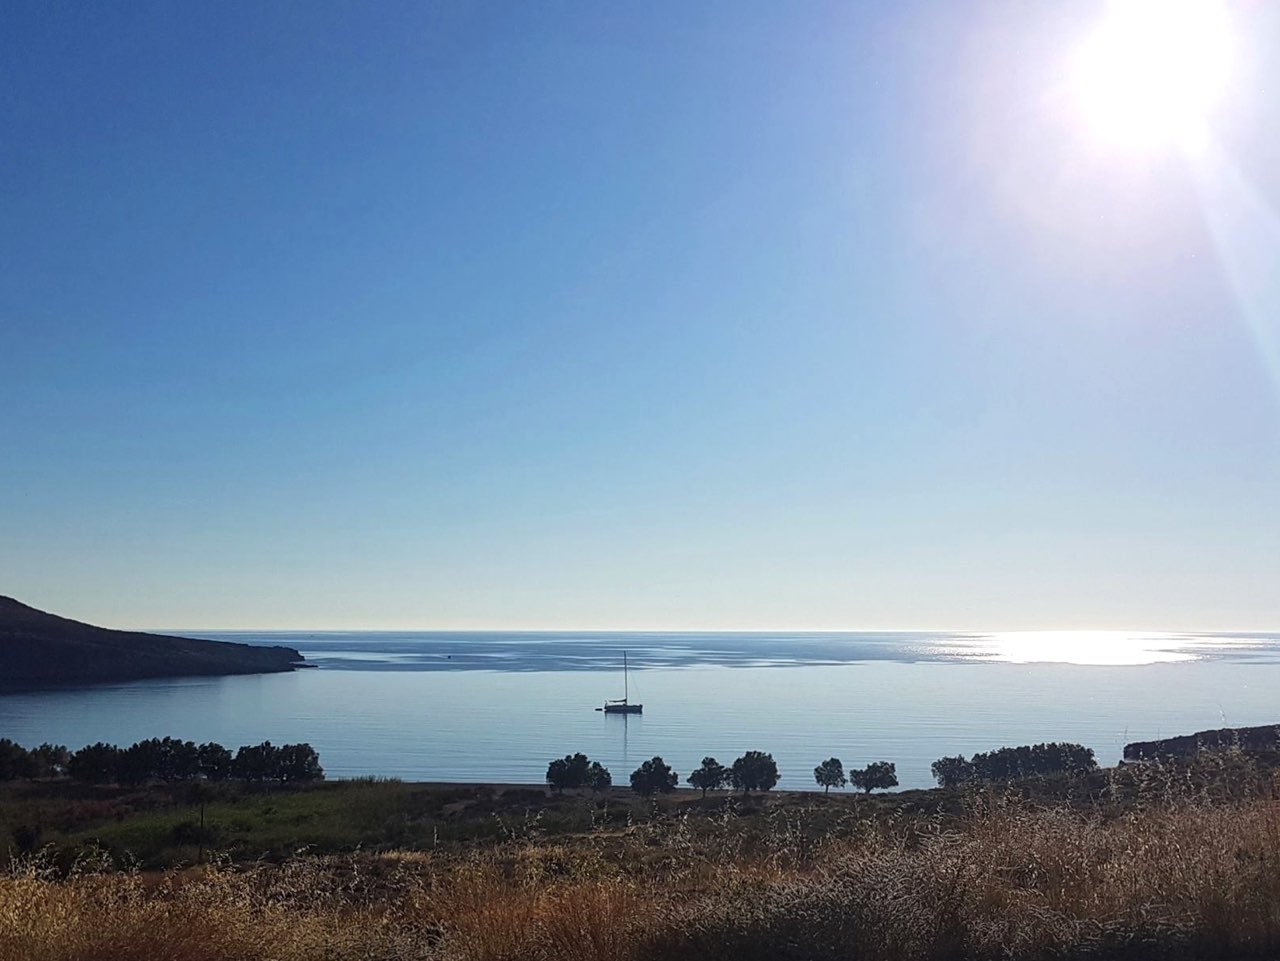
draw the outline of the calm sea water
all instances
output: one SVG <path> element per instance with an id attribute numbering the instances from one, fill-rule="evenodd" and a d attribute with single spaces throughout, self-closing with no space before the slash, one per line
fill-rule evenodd
<path id="1" fill-rule="evenodd" d="M 1039 741 L 1068 740 L 1092 746 L 1102 763 L 1114 763 L 1126 742 L 1219 727 L 1280 723 L 1280 634 L 1029 634 L 853 633 L 849 634 L 629 633 L 256 633 L 196 632 L 196 636 L 297 647 L 318 669 L 282 675 L 149 681 L 90 688 L 0 696 L 0 734 L 26 744 L 50 741 L 76 746 L 99 740 L 121 743 L 162 735 L 228 744 L 307 741 L 315 745 L 330 776 L 385 775 L 417 780 L 541 782 L 548 759 L 581 750 L 606 764 L 620 783 L 645 758 L 660 754 L 684 776 L 707 754 L 727 763 L 747 749 L 770 750 L 779 763 L 784 788 L 812 788 L 812 767 L 832 755 L 855 767 L 878 759 L 895 761 L 903 788 L 931 785 L 929 764 L 938 757 Z M 645 704 L 642 716 L 605 715 L 594 710 L 606 698 L 622 697 L 622 651 L 630 655 L 630 699 Z"/>

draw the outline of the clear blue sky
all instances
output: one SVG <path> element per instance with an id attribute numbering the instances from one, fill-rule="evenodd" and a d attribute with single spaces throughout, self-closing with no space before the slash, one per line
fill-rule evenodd
<path id="1" fill-rule="evenodd" d="M 1280 103 L 1274 85 L 1280 21 L 1268 4 L 1241 5 L 1231 94 L 1214 115 L 1214 156 L 1194 161 L 1175 149 L 1128 152 L 1090 141 L 1054 100 L 1065 54 L 1103 10 L 1101 4 L 453 3 L 13 3 L 0 13 L 0 593 L 101 624 L 161 627 L 1280 629 L 1280 380 L 1266 340 L 1280 336 L 1280 231 Z"/>

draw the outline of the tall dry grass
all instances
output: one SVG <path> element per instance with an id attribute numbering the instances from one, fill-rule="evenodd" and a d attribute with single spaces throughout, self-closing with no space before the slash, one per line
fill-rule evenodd
<path id="1" fill-rule="evenodd" d="M 587 837 L 575 846 L 517 842 L 464 856 L 300 857 L 280 868 L 219 866 L 153 877 L 86 864 L 68 877 L 56 876 L 35 860 L 16 865 L 0 882 L 0 961 L 274 961 L 439 959 L 443 961 L 673 961 L 677 959 L 870 959 L 876 961 L 1008 958 L 1265 958 L 1280 955 L 1280 804 L 1262 796 L 1225 805 L 1189 800 L 1105 812 L 1036 807 L 995 797 L 958 823 L 924 820 L 857 829 L 815 843 L 795 822 L 778 820 L 771 848 L 730 856 L 736 826 L 726 818 L 721 839 L 671 826 L 665 850 L 655 832 L 628 835 L 632 847 L 616 858 Z"/>
<path id="2" fill-rule="evenodd" d="M 63 879 L 53 876 L 38 861 L 15 866 L 0 883 L 0 960 L 18 961 L 226 961 L 427 957 L 437 933 L 405 913 L 404 888 L 385 904 L 375 904 L 334 889 L 332 875 L 317 869 L 272 874 L 270 882 L 261 873 L 215 868 L 194 873 L 171 873 L 159 879 L 140 874 L 84 866 Z"/>
<path id="3" fill-rule="evenodd" d="M 689 911 L 653 943 L 654 956 L 753 959 L 895 959 L 1115 957 L 1273 957 L 1280 953 L 1280 809 L 1274 801 L 1257 800 L 1228 807 L 1200 804 L 1154 807 L 1108 819 L 1072 811 L 995 807 L 971 819 L 962 830 L 926 834 L 914 839 L 879 839 L 852 849 L 834 850 L 822 866 L 767 885 L 727 885 Z"/>

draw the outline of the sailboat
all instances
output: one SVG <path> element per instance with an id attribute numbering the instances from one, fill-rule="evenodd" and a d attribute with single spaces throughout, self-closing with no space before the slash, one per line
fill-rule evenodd
<path id="1" fill-rule="evenodd" d="M 643 712 L 643 704 L 630 704 L 628 700 L 629 693 L 627 655 L 624 650 L 624 697 L 619 700 L 606 700 L 603 707 L 599 709 L 605 713 L 626 714 L 639 714 Z"/>

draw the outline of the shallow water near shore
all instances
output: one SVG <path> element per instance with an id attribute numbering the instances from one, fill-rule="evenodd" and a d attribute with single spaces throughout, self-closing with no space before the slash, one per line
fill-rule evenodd
<path id="1" fill-rule="evenodd" d="M 77 746 L 99 740 L 121 743 L 163 735 L 228 744 L 307 741 L 317 748 L 329 776 L 381 775 L 432 781 L 541 782 L 549 758 L 580 750 L 605 763 L 620 784 L 641 761 L 658 753 L 684 775 L 709 754 L 726 763 L 749 748 L 773 752 L 782 773 L 781 788 L 813 789 L 812 768 L 825 757 L 839 756 L 848 768 L 876 760 L 895 761 L 902 788 L 931 786 L 929 764 L 938 757 L 1039 741 L 1068 740 L 1092 746 L 1103 765 L 1118 761 L 1124 743 L 1218 727 L 1280 723 L 1280 634 L 1047 633 L 991 634 L 897 633 L 594 633 L 184 632 L 193 636 L 298 647 L 317 669 L 277 675 L 176 679 L 0 696 L 0 734 L 27 745 L 48 741 Z M 631 701 L 645 704 L 642 716 L 605 715 L 595 710 L 607 698 L 622 697 L 622 651 L 629 652 Z"/>

